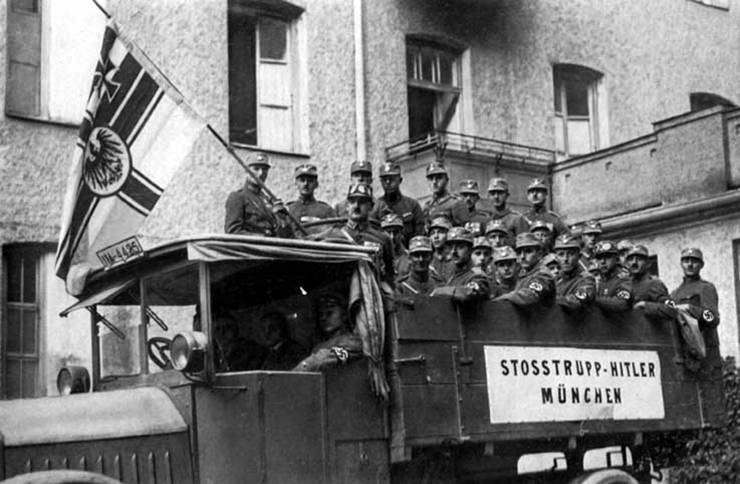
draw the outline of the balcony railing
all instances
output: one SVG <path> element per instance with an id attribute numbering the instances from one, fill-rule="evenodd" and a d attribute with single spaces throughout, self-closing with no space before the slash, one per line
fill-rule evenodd
<path id="1" fill-rule="evenodd" d="M 545 165 L 550 165 L 556 161 L 556 155 L 554 151 L 525 145 L 458 133 L 439 131 L 421 137 L 405 141 L 387 147 L 385 151 L 386 159 L 396 161 L 411 157 L 417 154 L 442 147 L 447 151 L 454 151 L 496 158 L 503 157 L 510 159 L 520 159 L 526 162 Z"/>

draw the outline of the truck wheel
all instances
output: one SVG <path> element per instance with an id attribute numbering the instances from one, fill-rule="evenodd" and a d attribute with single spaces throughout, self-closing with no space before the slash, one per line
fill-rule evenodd
<path id="1" fill-rule="evenodd" d="M 121 482 L 115 479 L 99 474 L 84 471 L 66 470 L 54 470 L 48 471 L 35 472 L 16 476 L 6 480 L 3 480 L 0 484 L 121 484 Z"/>
<path id="2" fill-rule="evenodd" d="M 569 482 L 569 484 L 640 484 L 635 478 L 625 471 L 618 469 L 604 469 L 583 475 Z"/>

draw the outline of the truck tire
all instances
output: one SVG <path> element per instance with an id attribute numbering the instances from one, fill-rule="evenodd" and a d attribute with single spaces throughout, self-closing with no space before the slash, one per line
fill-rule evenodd
<path id="1" fill-rule="evenodd" d="M 604 469 L 580 476 L 569 483 L 570 484 L 640 484 L 635 478 L 625 471 L 618 469 Z"/>
<path id="2" fill-rule="evenodd" d="M 122 484 L 117 480 L 103 475 L 85 471 L 67 470 L 50 470 L 19 475 L 3 481 L 0 484 Z"/>

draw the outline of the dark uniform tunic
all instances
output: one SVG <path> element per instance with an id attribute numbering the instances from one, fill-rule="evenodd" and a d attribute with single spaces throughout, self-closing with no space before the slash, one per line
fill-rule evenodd
<path id="1" fill-rule="evenodd" d="M 491 213 L 476 206 L 472 210 L 468 207 L 468 221 L 466 225 L 475 235 L 484 234 L 486 225 L 491 219 Z"/>
<path id="2" fill-rule="evenodd" d="M 453 270 L 452 263 L 445 256 L 440 258 L 436 253 L 434 253 L 430 265 L 430 272 L 434 273 L 436 277 L 438 277 L 444 281 L 448 279 L 450 274 Z"/>
<path id="3" fill-rule="evenodd" d="M 490 292 L 490 279 L 483 273 L 474 269 L 469 262 L 463 266 L 453 265 L 453 269 L 447 280 L 437 293 L 451 295 L 454 299 L 463 302 L 476 299 L 489 298 Z"/>
<path id="4" fill-rule="evenodd" d="M 360 336 L 353 332 L 347 329 L 342 329 L 327 339 L 315 345 L 309 356 L 302 360 L 295 370 L 300 371 L 318 371 L 362 357 L 362 340 Z"/>
<path id="5" fill-rule="evenodd" d="M 408 274 L 411 266 L 411 261 L 410 256 L 407 250 L 403 246 L 401 251 L 397 251 L 394 257 L 394 268 L 395 274 L 397 278 Z"/>
<path id="6" fill-rule="evenodd" d="M 526 221 L 530 226 L 535 220 L 540 220 L 553 225 L 554 238 L 556 238 L 560 235 L 568 232 L 567 226 L 565 224 L 557 213 L 547 210 L 544 205 L 538 208 L 532 207 L 522 215 Z"/>
<path id="7" fill-rule="evenodd" d="M 434 217 L 441 216 L 445 216 L 455 226 L 464 226 L 469 220 L 468 208 L 465 202 L 458 196 L 454 194 L 447 193 L 439 197 L 434 197 L 426 202 L 423 209 L 424 221 L 431 221 Z"/>
<path id="8" fill-rule="evenodd" d="M 659 279 L 646 273 L 638 278 L 632 278 L 632 290 L 635 303 L 643 301 L 646 303 L 644 309 L 645 315 L 654 319 L 670 319 L 675 318 L 676 314 L 673 302 L 670 298 L 668 291 L 664 283 Z"/>
<path id="9" fill-rule="evenodd" d="M 509 293 L 513 291 L 516 285 L 517 280 L 516 276 L 506 281 L 505 281 L 497 277 L 492 278 L 491 291 L 491 297 L 492 299 L 505 294 Z"/>
<path id="10" fill-rule="evenodd" d="M 255 189 L 248 182 L 242 189 L 230 193 L 225 204 L 225 232 L 233 234 L 256 234 L 268 236 L 293 237 L 293 231 L 290 225 L 279 219 L 272 211 L 272 207 L 263 197 L 259 189 Z"/>
<path id="11" fill-rule="evenodd" d="M 300 198 L 296 200 L 288 202 L 287 207 L 289 213 L 299 221 L 302 222 L 310 222 L 319 219 L 324 219 L 337 217 L 335 210 L 328 204 L 322 201 L 318 201 L 313 197 L 309 200 L 304 200 Z"/>
<path id="12" fill-rule="evenodd" d="M 556 301 L 563 307 L 569 310 L 579 310 L 583 308 L 594 300 L 596 291 L 596 286 L 594 278 L 588 272 L 582 271 L 580 267 L 576 266 L 570 273 L 564 273 L 556 285 Z"/>
<path id="13" fill-rule="evenodd" d="M 507 229 L 509 231 L 510 237 L 515 237 L 517 234 L 528 231 L 530 223 L 525 220 L 522 214 L 507 207 L 502 210 L 497 210 L 493 206 L 491 213 L 491 220 L 501 220 L 503 224 Z"/>
<path id="14" fill-rule="evenodd" d="M 632 302 L 633 298 L 631 281 L 620 277 L 618 269 L 616 269 L 610 274 L 604 274 L 600 280 L 597 287 L 597 292 L 595 301 L 598 306 L 603 310 L 611 312 L 620 312 L 627 311 L 632 308 Z"/>
<path id="15" fill-rule="evenodd" d="M 402 219 L 404 226 L 403 232 L 406 243 L 414 236 L 424 234 L 424 216 L 420 205 L 417 201 L 398 192 L 392 195 L 385 194 L 377 199 L 370 216 L 377 220 L 382 220 L 383 216 L 389 213 L 394 213 Z"/>
<path id="16" fill-rule="evenodd" d="M 517 282 L 513 290 L 497 298 L 499 300 L 507 300 L 518 306 L 522 307 L 541 303 L 548 304 L 552 303 L 555 295 L 555 281 L 549 271 L 538 263 L 533 268 L 528 271 L 522 270 L 519 275 Z"/>
<path id="17" fill-rule="evenodd" d="M 290 371 L 303 359 L 309 354 L 308 349 L 289 339 L 280 343 L 274 347 L 265 349 L 264 359 L 259 369 L 270 371 Z"/>
<path id="18" fill-rule="evenodd" d="M 383 280 L 391 284 L 394 282 L 394 270 L 393 245 L 391 239 L 381 230 L 376 229 L 367 224 L 356 224 L 351 221 L 347 221 L 344 225 L 327 229 L 310 237 L 313 239 L 325 240 L 329 239 L 334 240 L 346 240 L 361 245 L 378 247 L 380 250 L 377 257 L 376 264 Z"/>
<path id="19" fill-rule="evenodd" d="M 444 284 L 444 280 L 431 271 L 425 281 L 415 272 L 411 272 L 397 279 L 396 290 L 399 295 L 408 296 L 425 295 L 429 295 L 433 289 Z"/>

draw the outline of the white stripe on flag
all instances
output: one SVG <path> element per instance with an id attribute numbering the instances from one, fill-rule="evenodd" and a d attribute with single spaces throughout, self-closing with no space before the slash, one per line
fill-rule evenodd
<path id="1" fill-rule="evenodd" d="M 101 198 L 97 206 L 95 211 L 90 218 L 88 225 L 88 240 L 91 242 L 97 239 L 101 230 L 106 226 L 106 222 L 110 223 L 109 215 L 114 206 L 115 203 L 122 203 L 114 196 Z"/>
<path id="2" fill-rule="evenodd" d="M 118 36 L 117 36 L 109 52 L 108 58 L 110 59 L 111 63 L 117 67 L 120 66 L 128 52 L 124 44 L 119 40 Z"/>
<path id="3" fill-rule="evenodd" d="M 199 120 L 175 104 L 169 96 L 165 95 L 159 103 L 133 144 L 129 148 L 133 160 L 137 169 L 153 182 L 164 189 L 183 160 L 190 152 L 200 130 L 203 126 Z"/>

